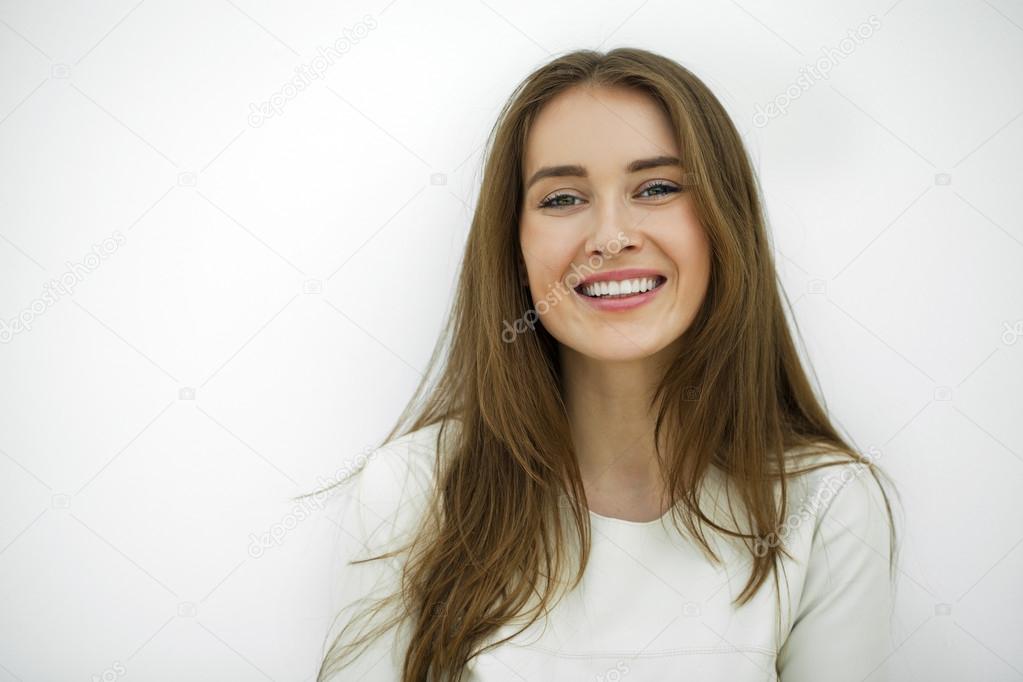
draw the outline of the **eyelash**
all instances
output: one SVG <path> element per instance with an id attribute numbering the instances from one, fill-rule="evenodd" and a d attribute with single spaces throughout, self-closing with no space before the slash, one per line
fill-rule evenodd
<path id="1" fill-rule="evenodd" d="M 569 197 L 573 199 L 580 199 L 577 196 L 565 193 L 557 193 L 547 197 L 539 204 L 538 208 L 552 208 L 556 209 L 569 208 L 577 204 L 557 205 L 553 203 L 562 197 Z M 656 181 L 642 189 L 640 193 L 659 187 L 668 191 L 659 192 L 658 196 L 663 196 L 682 191 L 681 189 L 673 184 L 660 181 Z"/>

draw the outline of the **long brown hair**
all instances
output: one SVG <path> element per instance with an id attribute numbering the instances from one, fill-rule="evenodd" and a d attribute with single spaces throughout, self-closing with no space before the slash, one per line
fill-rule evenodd
<path id="1" fill-rule="evenodd" d="M 354 642 L 343 644 L 344 630 L 333 642 L 320 669 L 320 681 L 344 666 L 346 657 L 402 619 L 410 634 L 401 681 L 462 680 L 464 667 L 484 640 L 524 611 L 530 625 L 556 601 L 556 583 L 548 579 L 574 567 L 573 587 L 582 577 L 590 552 L 590 518 L 561 390 L 557 343 L 539 321 L 510 343 L 502 335 L 507 321 L 520 320 L 533 306 L 521 263 L 518 235 L 522 190 L 522 158 L 531 123 L 545 104 L 570 87 L 585 85 L 633 88 L 650 95 L 666 113 L 675 131 L 694 204 L 711 244 L 711 278 L 702 308 L 683 336 L 685 351 L 672 361 L 651 401 L 658 455 L 677 528 L 682 522 L 711 561 L 720 562 L 703 534 L 706 525 L 745 544 L 752 558 L 750 578 L 734 603 L 739 607 L 753 597 L 772 571 L 776 585 L 784 543 L 774 541 L 786 515 L 789 477 L 825 466 L 859 461 L 881 485 L 878 466 L 839 436 L 805 374 L 786 321 L 756 180 L 740 136 L 720 102 L 700 79 L 673 60 L 642 49 L 620 48 L 604 53 L 584 49 L 559 56 L 524 78 L 505 104 L 488 138 L 483 176 L 450 315 L 422 382 L 384 442 L 439 423 L 435 490 L 419 531 L 406 547 L 364 561 L 379 560 L 407 551 L 399 589 L 388 601 L 403 604 L 395 618 Z M 698 504 L 701 485 L 711 466 L 726 474 L 740 495 L 749 532 L 717 524 Z M 792 472 L 790 451 L 809 448 L 840 455 L 837 459 Z M 896 537 L 891 505 L 881 486 L 891 525 L 891 571 L 894 579 Z M 441 439 L 448 443 L 441 461 Z"/>

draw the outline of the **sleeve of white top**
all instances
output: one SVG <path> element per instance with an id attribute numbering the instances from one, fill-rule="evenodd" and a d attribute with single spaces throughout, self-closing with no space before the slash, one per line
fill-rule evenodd
<path id="1" fill-rule="evenodd" d="M 337 620 L 330 626 L 327 647 L 349 622 L 378 598 L 396 592 L 399 587 L 404 555 L 353 565 L 348 563 L 351 559 L 373 556 L 396 548 L 407 541 L 415 516 L 421 512 L 423 472 L 410 466 L 407 445 L 398 442 L 376 450 L 351 482 L 344 514 L 339 521 L 334 563 L 335 571 L 331 601 Z M 346 656 L 347 666 L 335 672 L 328 680 L 359 680 L 365 682 L 393 682 L 399 679 L 407 643 L 403 637 L 405 630 L 401 627 L 390 629 L 361 648 L 356 654 Z M 385 613 L 368 621 L 361 617 L 357 624 L 344 633 L 343 642 L 350 643 L 359 635 L 385 621 L 395 611 L 388 609 Z"/>
<path id="2" fill-rule="evenodd" d="M 817 519 L 802 592 L 791 630 L 778 655 L 777 669 L 781 682 L 864 682 L 886 682 L 884 661 L 892 653 L 891 616 L 894 595 L 889 566 L 889 521 L 879 484 L 866 468 L 858 464 L 823 468 L 826 472 L 850 471 L 853 477 L 847 477 Z"/>

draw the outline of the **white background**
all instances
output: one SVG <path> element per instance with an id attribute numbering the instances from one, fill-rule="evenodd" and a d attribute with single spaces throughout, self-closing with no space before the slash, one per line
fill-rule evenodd
<path id="1" fill-rule="evenodd" d="M 327 551 L 320 509 L 297 510 L 288 498 L 331 478 L 384 435 L 418 382 L 447 309 L 480 178 L 481 148 L 500 106 L 520 78 L 555 54 L 581 47 L 637 46 L 664 53 L 693 70 L 717 93 L 744 134 L 763 184 L 780 271 L 823 393 L 837 423 L 863 449 L 872 448 L 899 485 L 907 518 L 899 590 L 899 650 L 881 667 L 899 680 L 1023 680 L 1023 446 L 1019 402 L 1023 363 L 1023 164 L 1023 6 L 1007 0 L 837 2 L 522 2 L 272 2 L 243 0 L 64 2 L 0 2 L 0 610 L 0 680 L 310 680 L 315 674 L 326 617 Z M 765 125 L 755 125 L 754 114 L 873 14 L 880 26 Z M 282 101 L 283 86 L 348 30 L 357 39 L 307 88 Z M 105 240 L 116 247 L 48 305 L 41 298 L 48 282 L 69 276 Z M 276 98 L 279 111 L 253 126 L 250 106 Z M 292 528 L 263 547 L 253 539 L 287 523 Z"/>

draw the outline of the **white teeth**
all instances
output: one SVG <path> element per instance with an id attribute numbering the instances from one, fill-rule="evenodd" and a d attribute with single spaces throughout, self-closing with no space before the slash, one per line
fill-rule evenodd
<path id="1" fill-rule="evenodd" d="M 644 292 L 654 288 L 657 281 L 657 277 L 649 277 L 647 278 L 638 278 L 619 281 L 606 281 L 593 283 L 586 285 L 582 288 L 585 294 L 592 297 L 624 294 L 631 294 Z"/>

